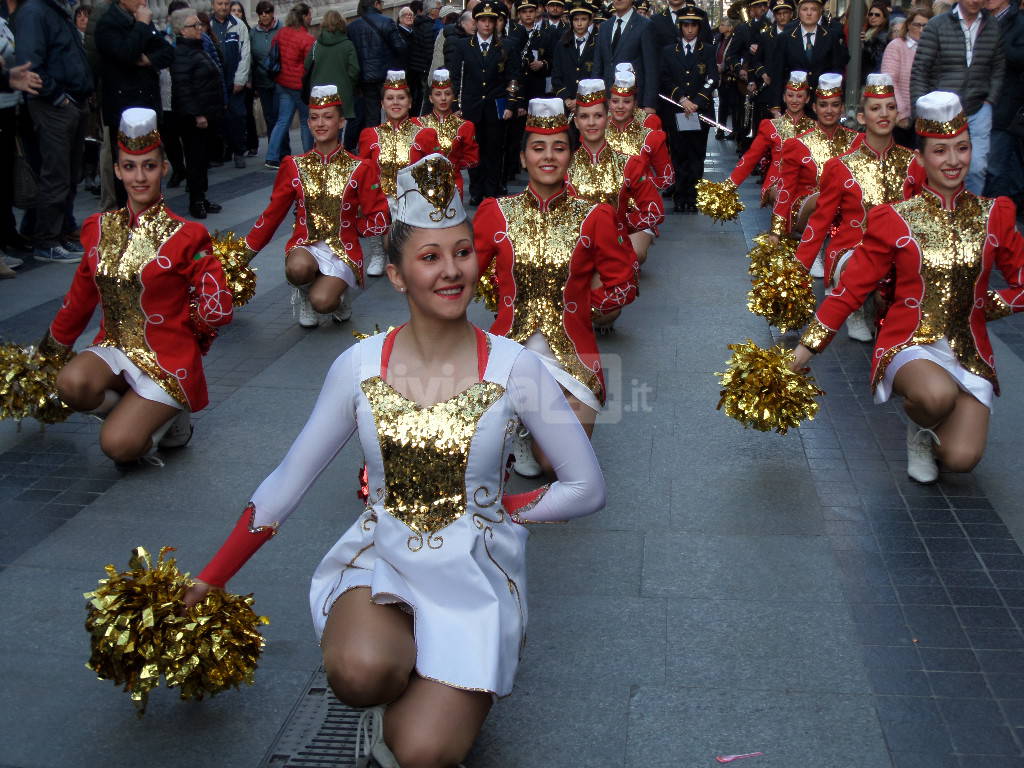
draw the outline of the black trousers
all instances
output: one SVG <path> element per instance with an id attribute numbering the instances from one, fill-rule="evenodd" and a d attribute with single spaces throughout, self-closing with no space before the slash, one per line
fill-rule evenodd
<path id="1" fill-rule="evenodd" d="M 688 131 L 676 130 L 674 124 L 670 126 L 671 153 L 675 177 L 674 203 L 679 204 L 696 204 L 695 185 L 703 176 L 709 129 L 706 124 L 702 123 L 700 130 Z"/>
<path id="2" fill-rule="evenodd" d="M 15 155 L 18 124 L 17 105 L 0 109 L 0 157 L 5 157 L 9 159 L 0 165 L 0 246 L 5 246 L 18 238 L 17 228 L 13 210 L 13 194 L 14 190 L 13 159 Z"/>
<path id="3" fill-rule="evenodd" d="M 208 127 L 204 129 L 196 126 L 195 117 L 188 115 L 177 115 L 177 123 L 186 158 L 186 171 L 187 187 L 190 204 L 201 202 L 206 198 L 208 187 L 208 168 L 210 141 L 210 134 L 216 132 L 216 121 L 208 118 Z"/>
<path id="4" fill-rule="evenodd" d="M 87 107 L 68 102 L 57 107 L 41 99 L 30 99 L 28 105 L 40 154 L 39 183 L 34 214 L 32 237 L 38 247 L 49 247 L 57 244 L 65 229 L 66 213 L 73 204 L 76 184 L 81 177 L 81 164 L 88 113 Z"/>
<path id="5" fill-rule="evenodd" d="M 499 196 L 501 187 L 504 181 L 502 177 L 502 160 L 508 131 L 507 122 L 499 119 L 494 102 L 489 100 L 483 103 L 482 113 L 474 116 L 473 122 L 480 151 L 480 162 L 476 167 L 469 169 L 470 185 L 470 199 Z"/>
<path id="6" fill-rule="evenodd" d="M 178 121 L 171 111 L 162 111 L 160 121 L 159 128 L 163 145 L 174 175 L 181 177 L 185 175 L 186 167 L 181 138 L 179 134 Z"/>
<path id="7" fill-rule="evenodd" d="M 740 100 L 739 94 L 734 83 L 730 83 L 719 88 L 718 93 L 719 101 L 717 121 L 724 125 L 729 125 L 735 130 L 731 137 L 735 138 L 735 132 L 738 127 L 736 117 L 739 114 Z"/>
<path id="8" fill-rule="evenodd" d="M 358 151 L 358 142 L 360 134 L 363 128 L 376 126 L 381 123 L 381 99 L 382 81 L 374 82 L 360 82 L 356 88 L 355 103 L 355 118 L 347 120 L 344 138 L 344 145 L 347 150 L 354 153 Z"/>

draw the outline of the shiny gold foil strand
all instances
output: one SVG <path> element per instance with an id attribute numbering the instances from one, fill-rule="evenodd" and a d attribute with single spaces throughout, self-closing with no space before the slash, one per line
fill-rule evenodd
<path id="1" fill-rule="evenodd" d="M 736 185 L 729 179 L 718 182 L 713 182 L 707 179 L 702 179 L 697 182 L 696 189 L 696 204 L 699 211 L 719 222 L 734 221 L 745 208 L 739 198 Z"/>
<path id="2" fill-rule="evenodd" d="M 802 327 L 813 315 L 816 301 L 810 276 L 800 263 L 790 261 L 754 279 L 752 288 L 748 295 L 748 309 L 755 314 L 762 316 L 773 326 L 784 332 Z"/>
<path id="3" fill-rule="evenodd" d="M 243 306 L 255 296 L 257 276 L 254 269 L 249 267 L 249 263 L 255 254 L 248 246 L 244 238 L 236 235 L 231 230 L 226 233 L 217 232 L 212 239 L 214 256 L 220 261 L 228 286 L 232 293 L 234 307 Z"/>
<path id="4" fill-rule="evenodd" d="M 772 242 L 767 232 L 753 238 L 754 246 L 748 253 L 750 261 L 748 271 L 752 277 L 757 277 L 777 269 L 786 263 L 794 259 L 797 244 L 794 239 L 784 236 L 778 236 L 778 242 Z"/>
<path id="5" fill-rule="evenodd" d="M 34 418 L 45 424 L 59 423 L 65 420 L 72 412 L 61 400 L 56 389 L 56 376 L 66 360 L 66 355 L 51 354 L 32 346 L 24 347 L 11 343 L 0 345 L 0 419 L 12 419 L 18 421 L 28 418 Z"/>
<path id="6" fill-rule="evenodd" d="M 733 353 L 727 364 L 727 371 L 716 373 L 722 386 L 717 408 L 746 427 L 762 431 L 772 431 L 785 435 L 790 428 L 797 427 L 802 421 L 814 419 L 819 407 L 817 398 L 825 393 L 815 385 L 814 380 L 806 371 L 792 372 L 789 367 L 793 360 L 792 352 L 780 346 L 762 350 L 749 338 L 746 343 L 727 345 Z"/>
<path id="7" fill-rule="evenodd" d="M 174 559 L 166 557 L 174 548 L 162 547 L 155 565 L 146 548 L 134 548 L 127 571 L 119 573 L 111 563 L 104 567 L 108 577 L 100 580 L 97 589 L 83 595 L 88 601 L 85 626 L 91 637 L 91 656 L 86 666 L 96 672 L 99 678 L 111 680 L 130 694 L 140 716 L 144 713 L 149 692 L 158 685 L 162 675 L 170 687 L 179 687 L 181 699 L 201 699 L 245 682 L 251 684 L 264 641 L 256 627 L 270 622 L 252 610 L 253 596 L 237 596 L 214 590 L 192 608 L 183 609 L 183 597 L 192 581 L 178 570 Z"/>

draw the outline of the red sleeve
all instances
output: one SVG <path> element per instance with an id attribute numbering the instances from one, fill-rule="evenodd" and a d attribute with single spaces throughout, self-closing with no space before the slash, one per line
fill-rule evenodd
<path id="1" fill-rule="evenodd" d="M 461 138 L 462 150 L 460 154 L 459 163 L 456 167 L 457 171 L 466 168 L 471 168 L 476 167 L 479 163 L 479 146 L 476 141 L 475 136 L 475 128 L 473 123 L 467 120 L 463 123 L 458 132 Z"/>
<path id="2" fill-rule="evenodd" d="M 377 133 L 375 127 L 367 127 L 362 130 L 359 137 L 358 156 L 362 159 L 367 159 L 376 161 L 379 155 L 379 146 Z"/>
<path id="3" fill-rule="evenodd" d="M 94 278 L 96 257 L 93 253 L 99 240 L 101 214 L 95 214 L 87 219 L 81 230 L 81 240 L 85 253 L 75 272 L 70 288 L 63 300 L 62 304 L 50 326 L 50 335 L 60 344 L 70 348 L 85 329 L 99 300 L 99 295 Z"/>
<path id="4" fill-rule="evenodd" d="M 729 178 L 737 186 L 741 185 L 757 167 L 761 160 L 766 155 L 770 156 L 773 147 L 773 143 L 770 137 L 774 127 L 768 118 L 762 120 L 757 133 L 746 153 L 741 157 Z"/>
<path id="5" fill-rule="evenodd" d="M 821 249 L 833 223 L 841 209 L 844 187 L 844 183 L 849 177 L 848 169 L 836 158 L 832 158 L 826 162 L 821 179 L 819 197 L 814 211 L 803 234 L 801 242 L 796 251 L 796 258 L 809 270 Z"/>
<path id="6" fill-rule="evenodd" d="M 903 195 L 904 200 L 909 199 L 920 193 L 927 178 L 926 173 L 916 154 L 915 154 L 908 167 L 907 176 L 904 184 Z"/>
<path id="7" fill-rule="evenodd" d="M 630 204 L 626 216 L 629 233 L 651 228 L 657 235 L 657 228 L 664 218 L 664 204 L 661 195 L 646 171 L 646 160 L 634 155 L 626 164 L 624 172 Z"/>
<path id="8" fill-rule="evenodd" d="M 838 284 L 825 298 L 819 306 L 814 319 L 802 339 L 802 343 L 816 352 L 823 350 L 849 315 L 860 307 L 871 292 L 877 289 L 877 285 L 888 273 L 894 261 L 897 247 L 895 243 L 899 238 L 908 233 L 906 223 L 893 210 L 890 204 L 875 206 L 869 213 L 863 242 L 855 250 L 842 271 Z"/>
<path id="9" fill-rule="evenodd" d="M 255 506 L 250 502 L 237 521 L 229 536 L 215 555 L 198 576 L 199 580 L 223 590 L 226 584 L 263 544 L 275 535 L 276 529 L 269 526 L 254 528 Z"/>
<path id="10" fill-rule="evenodd" d="M 667 145 L 667 137 L 663 131 L 658 130 L 650 133 L 647 138 L 646 147 L 649 153 L 652 172 L 652 181 L 660 191 L 674 183 L 674 171 Z"/>
<path id="11" fill-rule="evenodd" d="M 258 252 L 270 242 L 279 226 L 289 212 L 296 198 L 296 189 L 295 182 L 298 177 L 297 167 L 291 155 L 282 158 L 275 180 L 271 198 L 267 206 L 245 238 L 246 244 L 251 250 Z"/>
<path id="12" fill-rule="evenodd" d="M 800 161 L 803 148 L 802 142 L 794 138 L 786 140 L 783 144 L 781 164 L 779 177 L 780 185 L 773 211 L 773 219 L 775 223 L 782 219 L 784 230 L 783 234 L 788 233 L 793 200 L 799 193 L 799 178 L 802 165 Z"/>
<path id="13" fill-rule="evenodd" d="M 483 276 L 497 255 L 498 250 L 494 238 L 495 233 L 505 228 L 500 209 L 497 200 L 493 198 L 486 198 L 481 203 L 473 219 L 474 245 L 479 267 L 479 274 Z"/>
<path id="14" fill-rule="evenodd" d="M 1009 287 L 992 292 L 998 296 L 997 302 L 1003 304 L 1003 315 L 1024 311 L 1024 238 L 1016 228 L 1016 208 L 1009 198 L 999 197 L 995 201 L 990 217 L 989 232 L 996 234 L 997 242 L 994 253 L 995 265 L 1003 275 Z"/>
<path id="15" fill-rule="evenodd" d="M 594 252 L 594 264 L 601 280 L 600 286 L 591 290 L 591 307 L 599 312 L 604 313 L 623 307 L 632 302 L 638 296 L 637 267 L 636 255 L 629 240 L 618 231 L 615 211 L 608 204 L 598 204 L 589 213 L 584 224 L 581 241 Z"/>
<path id="16" fill-rule="evenodd" d="M 643 121 L 643 126 L 652 130 L 663 130 L 663 123 L 658 115 L 653 113 L 647 115 Z"/>
<path id="17" fill-rule="evenodd" d="M 410 149 L 409 165 L 433 153 L 437 153 L 441 152 L 438 138 L 436 132 L 431 128 L 422 128 L 416 135 Z"/>
<path id="18" fill-rule="evenodd" d="M 380 185 L 379 168 L 374 162 L 362 161 L 360 165 L 362 170 L 358 172 L 357 189 L 359 212 L 357 219 L 357 229 L 361 237 L 370 237 L 385 234 L 390 224 L 389 205 Z"/>
<path id="19" fill-rule="evenodd" d="M 187 260 L 188 279 L 196 294 L 198 300 L 196 307 L 199 319 L 211 326 L 222 326 L 231 322 L 233 315 L 233 296 L 227 284 L 221 263 L 213 254 L 213 247 L 208 232 L 201 224 L 189 223 L 189 245 L 184 255 Z"/>

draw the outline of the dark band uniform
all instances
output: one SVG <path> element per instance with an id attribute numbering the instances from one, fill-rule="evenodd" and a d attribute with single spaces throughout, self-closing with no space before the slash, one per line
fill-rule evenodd
<path id="1" fill-rule="evenodd" d="M 597 29 L 590 30 L 581 52 L 576 43 L 576 38 L 570 23 L 565 31 L 553 46 L 552 86 L 553 95 L 564 100 L 575 99 L 577 87 L 580 80 L 595 77 L 593 66 L 597 35 Z M 585 0 L 576 0 L 569 12 L 570 19 L 577 14 L 584 14 L 593 19 L 595 9 Z"/>
<path id="2" fill-rule="evenodd" d="M 772 106 L 784 110 L 782 94 L 789 71 L 802 70 L 808 73 L 807 81 L 812 94 L 817 87 L 818 77 L 825 72 L 842 73 L 850 57 L 840 30 L 823 17 L 819 22 L 815 30 L 812 49 L 809 53 L 805 50 L 805 33 L 798 20 L 788 27 L 773 49 L 772 96 Z M 822 0 L 812 0 L 820 4 Z"/>

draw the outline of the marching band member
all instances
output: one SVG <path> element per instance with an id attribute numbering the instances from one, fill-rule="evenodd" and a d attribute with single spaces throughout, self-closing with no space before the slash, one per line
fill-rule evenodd
<path id="1" fill-rule="evenodd" d="M 771 233 L 776 238 L 783 235 L 798 237 L 817 198 L 818 183 L 826 162 L 857 146 L 861 140 L 861 135 L 839 124 L 843 108 L 842 75 L 824 72 L 818 80 L 813 107 L 816 117 L 814 129 L 783 142 L 780 185 L 773 210 Z M 812 276 L 821 277 L 824 272 L 823 265 L 818 258 L 811 270 Z"/>
<path id="2" fill-rule="evenodd" d="M 648 163 L 643 157 L 625 155 L 611 148 L 606 139 L 608 108 L 604 81 L 596 79 L 581 80 L 578 86 L 574 122 L 580 133 L 581 144 L 573 155 L 567 178 L 575 194 L 593 203 L 608 203 L 616 209 L 619 224 L 629 238 L 640 264 L 645 261 L 647 250 L 664 216 L 663 201 L 648 173 Z"/>
<path id="3" fill-rule="evenodd" d="M 442 155 L 431 155 L 397 172 L 393 226 L 388 241 L 388 280 L 408 299 L 409 320 L 398 328 L 366 339 L 345 350 L 332 364 L 311 415 L 281 463 L 257 489 L 225 542 L 183 597 L 186 605 L 196 604 L 213 588 L 222 588 L 298 507 L 304 495 L 349 440 L 358 439 L 366 460 L 371 495 L 359 516 L 324 556 L 314 573 L 308 598 L 329 684 L 340 701 L 364 709 L 356 753 L 357 763 L 384 766 L 457 765 L 469 751 L 496 697 L 511 694 L 526 631 L 526 522 L 565 520 L 596 512 L 604 505 L 605 485 L 594 451 L 556 384 L 536 355 L 510 340 L 477 330 L 465 316 L 478 276 L 472 233 L 448 163 Z M 522 421 L 554 460 L 558 481 L 528 494 L 516 507 L 503 495 L 510 424 Z"/>
<path id="4" fill-rule="evenodd" d="M 404 70 L 389 70 L 382 88 L 382 107 L 387 119 L 381 125 L 363 128 L 359 140 L 359 157 L 365 160 L 372 160 L 379 169 L 381 188 L 390 201 L 394 205 L 397 174 L 399 170 L 440 149 L 437 133 L 431 128 L 422 126 L 410 118 L 412 101 Z M 382 238 L 374 237 L 369 244 L 370 252 L 366 267 L 366 276 L 378 277 L 384 274 L 386 260 Z"/>
<path id="5" fill-rule="evenodd" d="M 57 375 L 57 389 L 61 399 L 74 410 L 104 417 L 100 433 L 100 449 L 115 462 L 125 463 L 144 458 L 161 465 L 156 448 L 183 447 L 191 438 L 190 414 L 207 406 L 208 396 L 201 358 L 215 334 L 215 328 L 232 321 L 232 296 L 205 227 L 171 213 L 162 200 L 161 181 L 169 169 L 153 109 L 131 108 L 123 112 L 119 125 L 115 173 L 127 188 L 127 207 L 90 216 L 81 229 L 85 252 L 62 304 L 41 345 L 41 351 L 69 359 Z M 102 313 L 102 324 L 93 344 L 71 358 L 73 345 L 87 326 L 98 304 Z"/>
<path id="6" fill-rule="evenodd" d="M 480 159 L 473 123 L 453 113 L 452 108 L 455 101 L 455 95 L 448 69 L 436 69 L 430 79 L 428 96 L 433 108 L 429 114 L 412 119 L 416 124 L 433 129 L 437 135 L 441 153 L 447 157 L 453 166 L 456 181 L 460 195 L 464 194 L 462 170 L 476 167 Z"/>
<path id="7" fill-rule="evenodd" d="M 591 316 L 613 319 L 637 294 L 635 255 L 624 238 L 612 206 L 577 196 L 564 180 L 572 157 L 568 129 L 562 99 L 531 99 L 521 160 L 530 178 L 524 193 L 483 202 L 474 221 L 475 245 L 482 275 L 492 268 L 497 292 L 498 315 L 490 332 L 516 340 L 536 352 L 560 385 L 588 436 L 605 399 L 605 384 Z M 553 466 L 535 444 L 533 454 L 522 433 L 514 446 L 517 473 L 533 477 Z"/>
<path id="8" fill-rule="evenodd" d="M 825 284 L 830 286 L 836 283 L 844 259 L 862 240 L 868 212 L 876 205 L 904 200 L 917 193 L 924 179 L 924 171 L 913 152 L 895 143 L 892 135 L 898 117 L 892 78 L 884 74 L 867 75 L 857 119 L 867 129 L 858 147 L 825 163 L 821 176 L 818 201 L 806 227 L 795 256 L 809 270 L 824 248 L 826 236 L 830 236 L 824 257 Z M 849 337 L 862 342 L 871 342 L 874 334 L 861 306 L 846 319 Z"/>
<path id="9" fill-rule="evenodd" d="M 794 369 L 804 368 L 814 353 L 824 349 L 845 320 L 892 269 L 895 273 L 893 301 L 875 343 L 871 384 L 876 402 L 886 402 L 894 392 L 901 397 L 909 420 L 907 434 L 908 476 L 921 483 L 934 482 L 938 476 L 937 458 L 952 472 L 969 472 L 983 456 L 993 398 L 998 392 L 995 364 L 986 322 L 1024 309 L 1024 240 L 1015 227 L 1015 207 L 1008 198 L 985 199 L 975 196 L 963 187 L 973 151 L 966 118 L 956 94 L 935 91 L 918 99 L 916 129 L 921 141 L 920 159 L 927 176 L 922 192 L 906 201 L 879 205 L 870 210 L 863 240 L 840 273 L 838 285 L 822 302 L 795 352 Z M 1007 289 L 989 290 L 991 269 L 998 268 L 1009 285 Z"/>
<path id="10" fill-rule="evenodd" d="M 389 220 L 387 201 L 383 194 L 377 164 L 351 156 L 341 145 L 341 136 L 345 122 L 336 85 L 322 85 L 311 88 L 308 125 L 314 137 L 314 148 L 303 155 L 284 157 L 278 170 L 269 204 L 245 238 L 247 246 L 255 252 L 265 248 L 293 205 L 295 210 L 294 229 L 285 249 L 285 271 L 288 281 L 294 286 L 293 301 L 298 306 L 299 324 L 307 329 L 318 326 L 318 313 L 331 314 L 335 322 L 343 322 L 351 316 L 351 290 L 363 283 L 363 255 L 358 237 L 380 236 L 387 231 Z"/>

